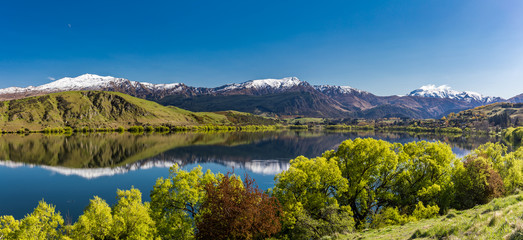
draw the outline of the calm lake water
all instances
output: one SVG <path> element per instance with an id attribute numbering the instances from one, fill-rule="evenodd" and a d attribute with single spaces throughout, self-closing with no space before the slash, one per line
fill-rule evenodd
<path id="1" fill-rule="evenodd" d="M 157 178 L 168 176 L 170 166 L 176 163 L 188 170 L 199 165 L 214 172 L 226 173 L 232 171 L 242 176 L 246 173 L 255 179 L 260 188 L 266 189 L 272 187 L 274 175 L 288 168 L 290 159 L 300 155 L 315 157 L 327 150 L 334 149 L 344 140 L 360 137 L 364 138 L 368 137 L 402 143 L 422 140 L 435 141 L 439 140 L 450 144 L 455 154 L 459 157 L 466 155 L 469 151 L 486 142 L 495 140 L 484 136 L 418 135 L 403 133 L 349 132 L 332 132 L 289 131 L 277 132 L 184 133 L 164 135 L 156 134 L 133 135 L 128 133 L 120 134 L 116 133 L 82 134 L 67 136 L 32 134 L 24 136 L 18 135 L 8 135 L 0 136 L 0 215 L 12 215 L 19 220 L 31 212 L 42 198 L 48 203 L 54 204 L 64 217 L 74 222 L 94 195 L 104 199 L 111 205 L 116 203 L 116 189 L 128 189 L 132 186 L 141 190 L 144 201 L 150 201 L 149 194 Z"/>

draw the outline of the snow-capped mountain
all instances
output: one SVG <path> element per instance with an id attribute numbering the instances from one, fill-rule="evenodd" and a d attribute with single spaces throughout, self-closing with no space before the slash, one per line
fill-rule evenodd
<path id="1" fill-rule="evenodd" d="M 225 91 L 239 89 L 243 89 L 252 88 L 257 89 L 276 88 L 280 88 L 284 89 L 293 87 L 304 83 L 295 77 L 286 77 L 288 78 L 276 79 L 265 79 L 251 80 L 243 83 L 239 83 L 229 84 L 216 88 L 215 90 L 220 91 Z"/>
<path id="2" fill-rule="evenodd" d="M 74 78 L 66 77 L 44 85 L 23 88 L 15 87 L 0 89 L 0 100 L 9 100 L 58 92 L 80 90 L 114 91 L 157 102 L 164 105 L 171 105 L 193 111 L 218 111 L 233 110 L 273 116 L 348 117 L 378 118 L 389 116 L 399 116 L 397 112 L 402 112 L 402 117 L 425 118 L 438 118 L 451 111 L 465 110 L 479 106 L 497 102 L 508 101 L 498 97 L 484 96 L 478 93 L 467 91 L 456 91 L 445 85 L 440 86 L 430 85 L 424 86 L 411 92 L 405 96 L 377 96 L 371 93 L 347 86 L 319 85 L 314 86 L 295 77 L 289 77 L 278 79 L 262 79 L 252 80 L 241 83 L 234 83 L 212 88 L 187 86 L 183 83 L 157 84 L 133 81 L 123 78 L 85 74 Z M 522 102 L 520 95 L 509 100 L 513 102 Z"/>
<path id="3" fill-rule="evenodd" d="M 101 76 L 93 74 L 85 74 L 73 78 L 67 77 L 39 86 L 31 86 L 23 88 L 19 87 L 13 87 L 2 89 L 0 89 L 0 99 L 3 100 L 15 99 L 24 97 L 35 96 L 51 93 L 68 91 L 91 90 L 116 91 L 141 97 L 145 97 L 159 91 L 164 92 L 175 93 L 183 90 L 185 85 L 179 83 L 165 84 L 153 84 L 145 82 L 141 82 L 131 81 L 127 79 L 108 76 Z"/>
<path id="4" fill-rule="evenodd" d="M 313 90 L 311 86 L 306 82 L 300 80 L 296 77 L 286 77 L 288 78 L 276 79 L 265 79 L 251 80 L 246 82 L 240 83 L 227 84 L 222 86 L 210 89 L 213 94 L 222 94 L 226 95 L 243 94 L 247 94 L 258 95 L 267 94 L 278 93 L 290 90 L 305 90 L 303 89 Z"/>
<path id="5" fill-rule="evenodd" d="M 343 86 L 325 85 L 314 85 L 313 87 L 317 90 L 325 94 L 342 94 L 361 93 L 367 93 L 367 92 L 348 86 Z"/>
<path id="6" fill-rule="evenodd" d="M 438 98 L 446 98 L 458 100 L 463 101 L 470 103 L 488 104 L 496 102 L 503 101 L 503 99 L 498 97 L 484 96 L 478 93 L 469 91 L 457 91 L 446 85 L 442 85 L 437 87 L 434 85 L 427 85 L 419 88 L 409 93 L 408 96 L 416 96 Z"/>

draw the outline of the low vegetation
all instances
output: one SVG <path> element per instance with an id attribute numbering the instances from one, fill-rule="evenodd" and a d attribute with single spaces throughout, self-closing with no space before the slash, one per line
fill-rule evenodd
<path id="1" fill-rule="evenodd" d="M 7 216 L 0 217 L 0 239 L 22 239 L 30 235 L 34 239 L 257 239 L 309 239 L 332 238 L 346 239 L 361 238 L 412 238 L 493 238 L 522 239 L 523 195 L 520 191 L 523 187 L 523 148 L 509 153 L 506 147 L 498 143 L 488 143 L 479 147 L 463 159 L 457 159 L 448 145 L 440 142 L 414 142 L 403 144 L 371 139 L 358 139 L 344 141 L 337 150 L 326 151 L 322 156 L 314 158 L 298 157 L 292 160 L 290 168 L 275 176 L 275 187 L 262 193 L 248 176 L 244 181 L 234 175 L 213 174 L 210 170 L 203 174 L 201 166 L 185 172 L 176 165 L 171 168 L 169 177 L 158 179 L 151 193 L 151 203 L 143 203 L 139 190 L 118 191 L 118 203 L 110 208 L 102 199 L 95 197 L 75 224 L 65 225 L 62 217 L 53 207 L 42 201 L 33 213 L 20 220 Z"/>
<path id="2" fill-rule="evenodd" d="M 446 214 L 434 218 L 421 220 L 400 225 L 393 225 L 380 228 L 354 232 L 347 234 L 334 234 L 331 239 L 347 240 L 358 239 L 381 239 L 385 240 L 396 239 L 499 239 L 516 240 L 523 239 L 523 192 L 503 198 L 495 199 L 488 204 L 475 206 L 474 208 L 466 210 L 451 210 Z"/>

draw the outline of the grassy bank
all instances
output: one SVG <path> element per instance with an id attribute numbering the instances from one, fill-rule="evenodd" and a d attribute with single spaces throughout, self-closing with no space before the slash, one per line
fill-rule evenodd
<path id="1" fill-rule="evenodd" d="M 415 222 L 411 222 L 401 226 L 391 226 L 378 229 L 372 229 L 356 232 L 349 234 L 332 236 L 332 239 L 418 239 L 511 239 L 509 240 L 523 239 L 523 192 L 518 194 L 497 199 L 487 204 L 477 206 L 471 209 L 460 211 L 454 210 L 450 210 L 448 214 L 435 218 L 422 220 Z"/>

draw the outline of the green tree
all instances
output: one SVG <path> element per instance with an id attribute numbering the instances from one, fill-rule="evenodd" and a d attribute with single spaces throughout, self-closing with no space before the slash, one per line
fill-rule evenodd
<path id="1" fill-rule="evenodd" d="M 64 221 L 62 217 L 59 212 L 55 212 L 55 206 L 50 205 L 46 203 L 42 200 L 31 214 L 28 215 L 20 221 L 20 227 L 18 231 L 14 235 L 14 239 L 59 239 L 61 236 L 60 227 L 63 226 Z"/>
<path id="2" fill-rule="evenodd" d="M 15 220 L 13 216 L 0 216 L 0 239 L 15 239 L 15 235 L 19 230 L 20 226 L 20 222 L 17 220 Z"/>
<path id="3" fill-rule="evenodd" d="M 275 179 L 276 183 L 272 192 L 279 200 L 282 205 L 283 211 L 283 220 L 285 233 L 294 239 L 305 238 L 320 238 L 321 236 L 330 235 L 336 232 L 342 232 L 349 231 L 353 228 L 354 222 L 352 218 L 352 212 L 349 206 L 339 206 L 337 198 L 346 192 L 348 188 L 347 180 L 341 176 L 341 172 L 336 161 L 332 159 L 328 159 L 321 157 L 311 159 L 301 156 L 291 160 L 291 164 L 288 170 L 276 175 Z"/>
<path id="4" fill-rule="evenodd" d="M 96 196 L 95 196 L 84 211 L 83 215 L 80 216 L 78 220 L 73 227 L 73 237 L 76 239 L 110 239 L 111 235 L 111 231 L 113 224 L 113 219 L 111 209 L 107 203 L 102 199 Z"/>
<path id="5" fill-rule="evenodd" d="M 398 158 L 397 153 L 401 148 L 401 144 L 392 144 L 388 142 L 369 138 L 365 139 L 358 138 L 354 140 L 347 140 L 340 144 L 337 151 L 327 151 L 322 155 L 330 161 L 335 161 L 341 171 L 341 176 L 347 180 L 348 190 L 341 193 L 338 197 L 342 206 L 350 206 L 354 214 L 357 226 L 362 226 L 367 222 L 371 220 L 370 218 L 374 213 L 393 199 L 394 195 L 391 191 L 395 180 L 402 171 L 398 171 Z"/>
<path id="6" fill-rule="evenodd" d="M 511 194 L 515 193 L 518 189 L 523 191 L 523 147 L 521 147 L 516 151 L 512 152 L 507 155 L 505 159 L 504 169 L 502 173 L 503 180 L 506 192 Z"/>
<path id="7" fill-rule="evenodd" d="M 115 239 L 154 239 L 156 231 L 155 224 L 149 213 L 150 209 L 148 203 L 143 204 L 141 193 L 138 189 L 132 188 L 129 190 L 117 190 L 117 195 L 118 203 L 112 208 L 113 222 L 112 233 Z"/>
<path id="8" fill-rule="evenodd" d="M 151 192 L 151 214 L 156 224 L 160 236 L 165 239 L 193 239 L 195 231 L 195 220 L 199 214 L 201 204 L 205 195 L 205 186 L 210 183 L 216 183 L 223 176 L 212 174 L 209 169 L 204 175 L 200 166 L 197 167 L 188 172 L 180 169 L 176 164 L 170 168 L 170 173 L 169 178 L 159 178 L 156 183 Z"/>
<path id="9" fill-rule="evenodd" d="M 418 141 L 404 144 L 399 154 L 400 159 L 398 169 L 400 173 L 395 180 L 392 188 L 395 195 L 394 199 L 390 205 L 399 207 L 405 213 L 412 214 L 418 203 L 421 201 L 431 205 L 437 205 L 444 210 L 449 209 L 452 199 L 452 193 L 453 187 L 451 177 L 455 161 L 457 161 L 450 147 L 446 144 L 439 142 L 434 142 Z"/>

